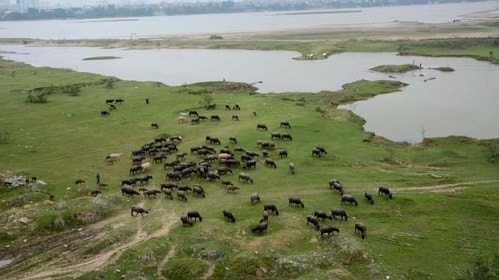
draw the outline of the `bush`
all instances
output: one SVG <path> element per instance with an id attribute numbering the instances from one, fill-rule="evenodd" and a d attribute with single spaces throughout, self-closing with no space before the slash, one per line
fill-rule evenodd
<path id="1" fill-rule="evenodd" d="M 0 144 L 4 144 L 9 143 L 11 134 L 11 132 L 7 131 L 1 131 L 0 129 Z"/>
<path id="2" fill-rule="evenodd" d="M 48 94 L 44 92 L 35 95 L 30 93 L 27 98 L 26 102 L 29 103 L 35 103 L 40 104 L 47 103 L 48 101 Z"/>

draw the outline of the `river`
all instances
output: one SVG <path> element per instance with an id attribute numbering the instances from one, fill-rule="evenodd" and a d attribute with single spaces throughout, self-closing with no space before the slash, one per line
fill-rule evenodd
<path id="1" fill-rule="evenodd" d="M 145 81 L 158 81 L 172 85 L 224 79 L 249 83 L 262 82 L 255 84 L 261 93 L 334 91 L 340 89 L 343 84 L 362 79 L 374 80 L 393 79 L 386 74 L 369 71 L 372 67 L 383 64 L 421 63 L 425 69 L 400 75 L 395 75 L 397 79 L 410 84 L 400 92 L 378 96 L 368 100 L 340 107 L 352 111 L 366 119 L 365 129 L 395 141 L 420 142 L 423 137 L 438 137 L 452 135 L 462 135 L 483 139 L 499 137 L 499 105 L 499 66 L 466 58 L 435 58 L 411 56 L 398 56 L 393 53 L 344 53 L 331 56 L 326 60 L 303 61 L 292 60 L 299 53 L 280 51 L 211 50 L 167 49 L 139 50 L 109 49 L 78 47 L 37 47 L 0 45 L 0 51 L 4 57 L 36 66 L 46 66 L 71 69 L 83 72 L 89 72 L 118 77 L 122 79 Z M 419 12 L 423 9 L 431 9 L 436 21 L 446 21 L 458 15 L 493 7 L 497 2 L 486 2 L 400 7 L 388 7 L 392 12 L 409 9 L 418 22 L 428 17 Z M 19 22 L 17 37 L 33 37 L 23 34 L 22 26 L 39 24 L 39 39 L 56 31 L 43 28 L 45 22 Z M 255 17 L 263 16 L 292 22 L 307 15 L 278 15 L 274 13 L 259 13 Z M 139 23 L 143 20 L 160 21 L 164 19 L 151 17 L 137 20 L 112 22 L 119 24 Z M 97 30 L 83 30 L 70 35 L 79 38 L 92 35 Z M 122 58 L 111 60 L 82 60 L 94 56 L 117 56 Z M 456 72 L 444 73 L 429 68 L 445 66 L 454 68 Z M 328 14 L 331 19 L 340 15 L 365 14 L 372 13 L 372 9 L 363 9 L 361 13 Z M 394 16 L 384 12 L 377 21 L 389 20 Z M 69 36 L 63 24 L 55 29 Z M 173 29 L 182 32 L 187 32 L 183 25 Z M 322 22 L 302 23 L 306 26 L 326 23 Z M 101 21 L 88 21 L 102 26 L 107 25 Z M 0 28 L 0 37 L 9 32 Z M 146 36 L 153 36 L 155 31 L 150 29 Z M 115 36 L 116 32 L 108 32 L 109 37 Z M 198 18 L 211 17 L 216 15 L 206 15 Z M 223 18 L 235 15 L 218 15 Z M 217 31 L 223 32 L 222 24 Z M 202 32 L 201 26 L 195 32 Z M 55 22 L 46 21 L 57 26 Z M 243 30 L 249 31 L 253 26 Z"/>

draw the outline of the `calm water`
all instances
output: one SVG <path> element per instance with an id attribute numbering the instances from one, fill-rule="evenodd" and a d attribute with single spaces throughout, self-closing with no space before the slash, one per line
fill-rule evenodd
<path id="1" fill-rule="evenodd" d="M 228 32 L 241 32 L 315 27 L 327 25 L 377 23 L 399 21 L 414 21 L 430 23 L 450 22 L 456 19 L 461 19 L 464 14 L 480 11 L 496 9 L 499 7 L 499 1 L 488 1 L 484 2 L 440 4 L 432 5 L 398 6 L 357 9 L 331 10 L 335 13 L 315 14 L 296 14 L 268 12 L 264 13 L 218 14 L 204 15 L 141 17 L 131 19 L 63 20 L 23 21 L 14 21 L 0 22 L 0 38 L 78 39 L 97 38 L 95 39 L 109 38 L 118 39 L 134 37 L 162 37 L 174 35 L 198 33 L 214 34 Z M 357 12 L 340 13 L 342 11 L 353 11 Z"/>
<path id="2" fill-rule="evenodd" d="M 168 49 L 146 50 L 102 49 L 97 48 L 4 46 L 0 46 L 0 51 L 17 52 L 3 54 L 6 58 L 24 62 L 37 66 L 48 66 L 109 75 L 129 80 L 158 81 L 171 85 L 223 79 L 250 83 L 264 81 L 255 85 L 261 93 L 276 92 L 316 92 L 322 90 L 339 90 L 343 84 L 362 79 L 374 80 L 381 79 L 392 79 L 386 74 L 369 71 L 372 67 L 383 64 L 421 63 L 425 69 L 395 76 L 410 85 L 400 92 L 378 96 L 369 100 L 343 106 L 344 109 L 350 109 L 367 120 L 365 129 L 396 141 L 420 142 L 424 133 L 425 137 L 435 137 L 453 135 L 464 135 L 477 138 L 499 138 L 499 91 L 499 66 L 466 58 L 436 58 L 409 56 L 398 56 L 393 53 L 344 53 L 331 56 L 327 60 L 304 61 L 293 60 L 298 54 L 293 52 L 273 51 L 215 50 L 183 50 Z M 121 59 L 84 61 L 85 57 L 111 55 L 122 57 Z M 429 68 L 445 66 L 454 68 L 456 72 L 444 73 Z"/>

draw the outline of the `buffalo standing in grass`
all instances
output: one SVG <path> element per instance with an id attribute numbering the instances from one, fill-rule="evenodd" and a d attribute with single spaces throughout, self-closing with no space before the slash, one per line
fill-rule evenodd
<path id="1" fill-rule="evenodd" d="M 187 215 L 190 219 L 194 219 L 195 222 L 197 218 L 200 222 L 204 219 L 203 218 L 198 211 L 189 211 L 188 213 L 187 211 Z"/>
<path id="2" fill-rule="evenodd" d="M 134 216 L 138 216 L 139 212 L 140 213 L 142 217 L 144 213 L 148 214 L 149 212 L 143 208 L 137 205 L 133 205 L 132 207 L 131 205 L 131 215 L 132 217 L 135 211 L 136 215 Z"/>
<path id="3" fill-rule="evenodd" d="M 235 217 L 234 216 L 231 212 L 227 210 L 223 210 L 223 214 L 226 219 L 231 222 L 235 223 L 236 221 Z"/>
<path id="4" fill-rule="evenodd" d="M 365 197 L 369 204 L 373 205 L 374 204 L 374 200 L 371 193 L 367 192 L 365 192 Z"/>
<path id="5" fill-rule="evenodd" d="M 268 227 L 268 222 L 266 221 L 264 221 L 262 222 L 250 231 L 252 231 L 254 233 L 258 231 L 259 232 L 266 231 Z"/>
<path id="6" fill-rule="evenodd" d="M 320 226 L 318 218 L 312 215 L 308 215 L 307 218 L 307 226 L 309 223 L 313 224 L 317 231 L 318 229 L 319 231 Z"/>
<path id="7" fill-rule="evenodd" d="M 328 218 L 326 219 L 332 220 L 332 216 L 328 215 L 327 214 L 327 213 L 321 210 L 317 210 L 315 211 L 314 212 L 314 216 L 318 218 L 321 218 L 323 222 L 326 218 Z"/>
<path id="8" fill-rule="evenodd" d="M 251 204 L 257 203 L 260 202 L 260 195 L 259 197 L 258 193 L 254 193 L 250 195 L 250 200 Z"/>
<path id="9" fill-rule="evenodd" d="M 362 239 L 365 239 L 366 235 L 366 230 L 367 232 L 366 225 L 364 223 L 359 222 L 355 223 L 355 228 L 354 226 L 355 232 L 359 232 L 361 235 Z"/>
<path id="10" fill-rule="evenodd" d="M 304 207 L 304 203 L 302 202 L 300 198 L 296 197 L 291 197 L 288 199 L 289 205 L 290 206 L 301 206 L 302 208 Z"/>
<path id="11" fill-rule="evenodd" d="M 331 214 L 332 217 L 336 219 L 337 215 L 338 217 L 339 215 L 340 219 L 345 219 L 343 220 L 348 221 L 348 217 L 346 211 L 342 209 L 332 209 Z"/>
<path id="12" fill-rule="evenodd" d="M 188 225 L 189 226 L 193 226 L 193 222 L 191 220 L 187 215 L 188 214 L 183 213 L 181 216 L 181 221 L 183 225 L 184 226 Z"/>
<path id="13" fill-rule="evenodd" d="M 274 204 L 270 203 L 266 203 L 265 205 L 264 203 L 264 211 L 269 211 L 277 215 L 277 216 L 279 215 L 279 211 L 278 211 L 276 206 Z"/>
<path id="14" fill-rule="evenodd" d="M 346 204 L 347 202 L 351 204 L 355 204 L 353 205 L 358 206 L 358 203 L 356 199 L 351 195 L 342 195 L 341 202 L 342 204 Z"/>
<path id="15" fill-rule="evenodd" d="M 341 231 L 337 228 L 332 226 L 324 226 L 326 227 L 321 227 L 320 230 L 319 230 L 322 237 L 331 235 L 335 232 L 339 232 L 338 233 Z"/>
<path id="16" fill-rule="evenodd" d="M 392 194 L 389 189 L 389 188 L 382 186 L 380 186 L 378 191 L 378 195 L 383 195 L 387 196 L 391 199 L 393 198 Z"/>
<path id="17" fill-rule="evenodd" d="M 124 187 L 121 188 L 122 195 L 125 195 L 126 194 L 131 196 L 132 198 L 134 194 L 135 195 L 141 196 L 140 195 L 140 193 L 134 189 L 133 188 L 124 186 Z"/>

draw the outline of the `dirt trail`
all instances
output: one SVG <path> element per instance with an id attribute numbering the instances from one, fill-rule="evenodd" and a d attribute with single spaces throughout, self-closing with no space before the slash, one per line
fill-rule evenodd
<path id="1" fill-rule="evenodd" d="M 158 279 L 161 279 L 165 280 L 168 278 L 166 278 L 162 275 L 162 271 L 165 265 L 168 261 L 171 258 L 175 255 L 176 251 L 176 247 L 174 244 L 169 251 L 167 253 L 161 262 L 158 264 L 157 269 L 157 273 Z"/>
<path id="2" fill-rule="evenodd" d="M 499 183 L 499 180 L 487 180 L 485 181 L 478 181 L 466 182 L 447 184 L 435 185 L 429 186 L 415 187 L 399 188 L 395 188 L 391 189 L 392 191 L 397 192 L 443 192 L 447 191 L 452 192 L 458 189 L 461 189 L 467 187 L 465 186 L 480 184 L 490 184 Z"/>
<path id="3" fill-rule="evenodd" d="M 166 235 L 168 234 L 171 227 L 177 220 L 172 217 L 166 220 L 163 224 L 161 228 L 150 235 L 146 235 L 142 230 L 142 217 L 137 218 L 137 231 L 134 238 L 119 246 L 98 254 L 83 262 L 72 264 L 65 264 L 61 267 L 60 260 L 54 260 L 51 269 L 40 272 L 35 272 L 35 274 L 24 275 L 17 279 L 47 279 L 68 278 L 73 278 L 88 272 L 96 270 L 116 261 L 122 254 L 126 250 L 136 245 L 141 242 L 148 240 L 151 238 Z M 117 217 L 110 220 L 113 221 L 117 220 Z M 78 258 L 74 256 L 73 260 L 78 260 Z M 108 225 L 111 221 L 107 221 Z M 68 256 L 65 257 L 67 260 Z"/>
<path id="4" fill-rule="evenodd" d="M 215 268 L 215 265 L 213 264 L 209 264 L 209 267 L 207 271 L 201 278 L 201 279 L 206 280 L 213 276 Z"/>

